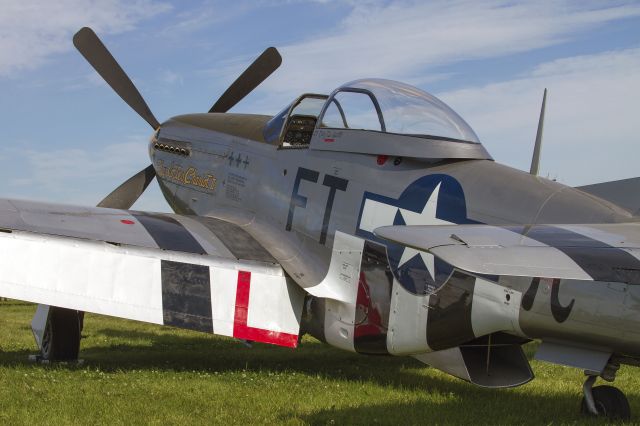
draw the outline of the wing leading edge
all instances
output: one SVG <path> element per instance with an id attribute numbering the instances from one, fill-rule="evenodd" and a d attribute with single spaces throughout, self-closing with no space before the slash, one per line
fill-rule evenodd
<path id="1" fill-rule="evenodd" d="M 0 296 L 65 308 L 178 327 L 244 339 L 293 347 L 297 344 L 304 293 L 298 286 L 287 279 L 282 269 L 261 246 L 240 228 L 212 219 L 98 208 L 84 208 L 17 201 L 2 200 L 0 207 Z"/>

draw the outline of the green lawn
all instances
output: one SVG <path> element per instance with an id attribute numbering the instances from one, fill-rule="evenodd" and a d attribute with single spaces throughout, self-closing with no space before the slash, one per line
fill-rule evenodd
<path id="1" fill-rule="evenodd" d="M 587 422 L 578 414 L 583 376 L 581 371 L 531 361 L 537 379 L 516 389 L 492 390 L 478 388 L 407 358 L 361 356 L 333 349 L 305 336 L 302 347 L 295 350 L 257 344 L 251 350 L 232 339 L 92 315 L 86 315 L 81 352 L 84 365 L 38 365 L 27 360 L 36 349 L 29 326 L 35 306 L 16 302 L 0 302 L 0 424 L 262 424 L 266 423 L 309 424 L 579 424 Z M 640 419 L 640 372 L 624 366 L 615 383 L 627 393 L 636 419 Z M 590 424 L 605 424 L 599 420 L 589 420 Z M 529 356 L 535 347 L 529 346 Z"/>

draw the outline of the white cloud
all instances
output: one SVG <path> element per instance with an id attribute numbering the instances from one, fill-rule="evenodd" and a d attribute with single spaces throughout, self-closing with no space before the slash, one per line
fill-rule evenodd
<path id="1" fill-rule="evenodd" d="M 74 148 L 45 151 L 41 150 L 26 150 L 23 155 L 31 171 L 29 174 L 8 180 L 12 185 L 35 186 L 48 190 L 57 190 L 66 186 L 68 182 L 81 176 L 85 179 L 95 180 L 108 179 L 129 174 L 136 171 L 135 167 L 139 165 L 139 159 L 130 154 L 139 151 L 144 152 L 144 143 L 130 142 L 104 146 L 92 151 L 84 149 Z"/>
<path id="2" fill-rule="evenodd" d="M 67 51 L 72 48 L 71 35 L 84 26 L 90 26 L 100 34 L 111 34 L 131 30 L 140 21 L 171 9 L 169 5 L 151 0 L 61 0 L 49 1 L 27 0 L 0 0 L 0 76 L 12 75 L 21 70 L 33 68 L 41 64 L 51 55 Z"/>
<path id="3" fill-rule="evenodd" d="M 80 90 L 93 87 L 98 87 L 107 85 L 100 75 L 94 71 L 87 74 L 81 76 L 75 77 L 69 77 L 63 78 L 60 87 L 64 90 Z"/>
<path id="4" fill-rule="evenodd" d="M 245 7 L 238 3 L 231 4 L 226 8 L 225 13 L 221 13 L 216 1 L 214 0 L 205 0 L 196 6 L 177 12 L 173 24 L 168 25 L 160 32 L 165 36 L 173 37 L 177 35 L 181 35 L 188 34 L 202 30 L 216 23 L 224 21 L 232 16 L 236 16 L 238 7 L 240 6 L 240 10 L 244 11 Z"/>
<path id="5" fill-rule="evenodd" d="M 564 1 L 530 2 L 457 0 L 424 2 L 415 1 L 354 3 L 352 11 L 337 27 L 327 29 L 304 41 L 279 48 L 284 58 L 283 64 L 276 74 L 265 83 L 264 88 L 280 101 L 286 101 L 305 91 L 327 91 L 346 81 L 366 77 L 382 77 L 405 81 L 416 84 L 437 67 L 463 61 L 508 55 L 537 49 L 564 42 L 580 33 L 613 21 L 640 15 L 640 4 L 619 4 L 595 5 L 587 2 L 575 3 Z M 238 75 L 246 65 L 247 57 L 225 68 L 225 74 Z"/>
<path id="6" fill-rule="evenodd" d="M 131 136 L 129 142 L 101 146 L 97 144 L 90 149 L 78 148 L 40 150 L 16 148 L 5 148 L 0 151 L 0 158 L 4 158 L 4 166 L 0 171 L 0 181 L 5 182 L 12 191 L 1 195 L 8 198 L 25 198 L 51 201 L 56 200 L 71 204 L 94 205 L 127 179 L 147 166 L 149 162 L 146 152 L 147 136 Z M 136 205 L 136 208 L 157 211 L 169 211 L 158 189 L 150 188 Z M 8 144 L 7 146 L 20 146 L 20 144 Z"/>
<path id="7" fill-rule="evenodd" d="M 640 176 L 640 167 L 637 162 L 640 145 L 640 122 L 638 118 L 640 110 L 640 48 L 636 48 L 561 59 L 540 65 L 527 74 L 509 81 L 458 90 L 440 94 L 441 98 L 460 113 L 475 129 L 487 149 L 499 160 L 528 171 L 535 136 L 543 89 L 549 88 L 545 123 L 541 174 L 556 177 L 567 184 L 576 185 Z"/>
<path id="8" fill-rule="evenodd" d="M 182 85 L 184 82 L 182 75 L 173 71 L 166 69 L 168 70 L 162 70 L 159 77 L 160 82 L 166 84 L 170 85 L 177 84 Z"/>

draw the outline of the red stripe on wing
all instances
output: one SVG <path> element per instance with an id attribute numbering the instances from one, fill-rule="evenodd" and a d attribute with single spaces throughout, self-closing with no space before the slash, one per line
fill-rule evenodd
<path id="1" fill-rule="evenodd" d="M 297 348 L 298 335 L 250 327 L 247 324 L 251 277 L 251 273 L 246 271 L 238 271 L 238 277 L 235 307 L 234 324 L 233 337 L 240 339 L 255 341 L 289 347 Z"/>

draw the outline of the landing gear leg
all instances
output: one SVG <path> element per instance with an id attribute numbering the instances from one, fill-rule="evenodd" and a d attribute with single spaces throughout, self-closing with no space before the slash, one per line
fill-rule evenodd
<path id="1" fill-rule="evenodd" d="M 630 420 L 630 407 L 627 399 L 623 392 L 612 386 L 604 385 L 593 387 L 594 384 L 598 377 L 598 373 L 585 372 L 588 376 L 583 386 L 584 397 L 582 401 L 581 410 L 583 414 L 594 416 L 602 416 L 609 419 Z M 615 374 L 619 367 L 617 364 L 609 364 L 601 376 L 604 379 L 611 382 L 615 379 Z"/>
<path id="2" fill-rule="evenodd" d="M 589 375 L 585 382 L 583 386 L 583 391 L 584 395 L 582 405 L 582 412 L 586 414 L 590 414 L 596 417 L 599 413 L 595 404 L 592 389 L 593 385 L 597 379 L 597 375 Z"/>

